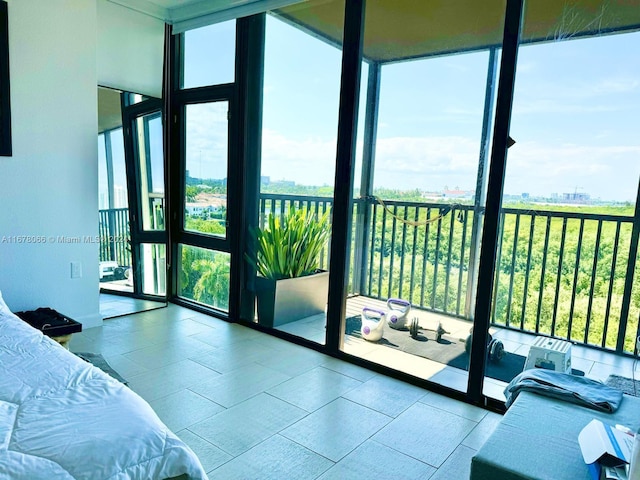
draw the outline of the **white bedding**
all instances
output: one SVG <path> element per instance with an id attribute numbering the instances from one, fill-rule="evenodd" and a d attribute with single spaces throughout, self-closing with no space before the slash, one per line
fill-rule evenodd
<path id="1" fill-rule="evenodd" d="M 127 387 L 90 364 L 80 359 L 12 314 L 6 306 L 0 292 L 0 479 L 146 479 L 163 479 L 184 474 L 193 479 L 207 479 L 206 474 L 194 453 L 164 425 L 146 402 Z"/>

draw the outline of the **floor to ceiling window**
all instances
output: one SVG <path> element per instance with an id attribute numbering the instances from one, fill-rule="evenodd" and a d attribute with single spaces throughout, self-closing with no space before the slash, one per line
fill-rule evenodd
<path id="1" fill-rule="evenodd" d="M 230 278 L 230 227 L 240 228 L 229 215 L 229 207 L 237 193 L 228 189 L 229 180 L 237 167 L 231 145 L 233 104 L 235 72 L 236 21 L 226 21 L 182 33 L 182 59 L 178 90 L 174 93 L 180 102 L 179 113 L 181 134 L 179 183 L 173 183 L 179 194 L 173 207 L 179 210 L 174 228 L 177 246 L 173 253 L 177 257 L 176 292 L 179 297 L 207 306 L 224 313 L 229 312 Z"/>
<path id="2" fill-rule="evenodd" d="M 633 247 L 634 213 L 640 177 L 640 144 L 637 133 L 640 120 L 640 33 L 623 31 L 639 22 L 640 14 L 626 6 L 607 2 L 565 1 L 544 8 L 535 2 L 526 3 L 519 49 L 510 133 L 516 143 L 509 148 L 500 221 L 501 230 L 493 296 L 492 329 L 522 366 L 536 334 L 623 352 L 634 353 L 640 307 L 634 264 L 638 249 Z M 592 362 L 575 348 L 572 363 L 575 373 L 594 375 Z M 500 388 L 493 388 L 490 381 L 485 384 L 485 392 L 501 398 Z"/>
<path id="3" fill-rule="evenodd" d="M 276 282 L 263 277 L 265 269 L 256 281 L 257 299 L 256 321 L 263 325 L 293 334 L 318 343 L 325 343 L 330 231 L 330 219 L 334 184 L 341 63 L 342 20 L 344 15 L 344 0 L 331 1 L 310 1 L 268 13 L 266 19 L 264 66 L 263 116 L 258 227 L 273 240 L 281 233 L 287 238 L 275 241 L 273 257 L 257 251 L 260 261 L 273 267 Z M 335 37 L 327 38 L 311 34 L 315 21 L 331 23 Z M 287 259 L 294 269 L 284 271 L 275 261 L 280 254 Z M 309 229 L 317 227 L 317 222 L 323 222 L 318 230 L 321 236 L 307 242 Z M 305 258 L 310 251 L 315 251 L 314 259 Z M 305 278 L 285 278 L 300 275 Z M 307 263 L 299 271 L 298 266 Z"/>
<path id="4" fill-rule="evenodd" d="M 493 110 L 495 71 L 504 18 L 504 2 L 497 1 L 478 10 L 453 5 L 436 12 L 432 4 L 417 5 L 413 2 L 379 2 L 367 4 L 363 54 L 367 67 L 363 71 L 361 103 L 366 102 L 366 111 L 360 114 L 359 142 L 363 142 L 362 158 L 357 165 L 353 221 L 353 238 L 343 348 L 346 353 L 466 392 L 468 356 L 465 351 L 465 340 L 473 323 L 469 320 L 473 305 L 472 295 L 477 269 L 475 258 L 481 228 L 487 154 Z"/>
<path id="5" fill-rule="evenodd" d="M 444 387 L 452 394 L 480 402 L 482 395 L 500 400 L 505 384 L 522 370 L 531 343 L 538 333 L 628 355 L 638 332 L 637 241 L 640 229 L 637 201 L 639 167 L 636 137 L 638 14 L 623 5 L 582 8 L 581 1 L 533 3 L 525 11 L 519 50 L 516 36 L 502 37 L 505 29 L 518 30 L 521 2 L 516 0 L 452 3 L 371 0 L 366 4 L 362 57 L 342 45 L 344 34 L 357 38 L 358 22 L 345 22 L 356 2 L 310 0 L 236 22 L 224 22 L 184 33 L 179 42 L 180 74 L 170 102 L 177 128 L 171 160 L 172 221 L 173 290 L 178 298 L 234 320 L 240 320 L 334 354 L 355 357 Z M 359 99 L 346 90 L 358 84 L 351 60 L 362 61 Z M 330 286 L 300 283 L 323 275 L 331 277 Z M 360 112 L 357 125 L 345 118 L 343 108 Z M 356 143 L 353 172 L 351 149 L 344 146 L 345 138 Z M 300 311 L 293 309 L 308 292 L 312 293 Z M 305 259 L 295 257 L 298 251 L 314 253 Z M 513 106 L 510 84 L 516 72 Z M 506 157 L 506 178 L 500 171 Z"/>

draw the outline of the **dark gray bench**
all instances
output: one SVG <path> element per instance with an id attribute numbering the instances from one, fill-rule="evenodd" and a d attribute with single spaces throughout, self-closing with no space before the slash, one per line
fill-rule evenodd
<path id="1" fill-rule="evenodd" d="M 640 398 L 625 395 L 619 409 L 614 413 L 610 414 L 525 391 L 520 393 L 490 437 L 473 458 L 471 466 L 471 480 L 518 480 L 529 479 L 552 480 L 590 480 L 589 472 L 583 460 L 578 442 L 578 434 L 587 423 L 596 418 L 613 425 L 622 424 L 637 430 L 640 425 Z"/>

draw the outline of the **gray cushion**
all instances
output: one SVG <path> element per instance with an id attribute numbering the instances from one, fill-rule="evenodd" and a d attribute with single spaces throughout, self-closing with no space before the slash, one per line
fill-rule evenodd
<path id="1" fill-rule="evenodd" d="M 500 422 L 491 436 L 472 459 L 471 472 L 471 480 L 520 480 L 524 479 L 559 480 L 590 480 L 588 470 L 583 460 L 578 442 L 578 434 L 587 423 L 596 418 L 613 425 L 622 424 L 637 429 L 640 425 L 640 398 L 625 395 L 619 409 L 613 414 L 593 410 L 529 392 L 522 392 Z"/>

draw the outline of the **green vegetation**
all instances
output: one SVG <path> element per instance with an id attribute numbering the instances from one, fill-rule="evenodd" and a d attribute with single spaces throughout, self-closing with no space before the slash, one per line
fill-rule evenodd
<path id="1" fill-rule="evenodd" d="M 258 273 L 263 277 L 275 280 L 286 278 L 293 278 L 312 274 L 318 270 L 320 255 L 327 243 L 330 231 L 328 217 L 328 212 L 318 217 L 314 212 L 301 209 L 290 208 L 283 217 L 278 217 L 272 213 L 268 214 L 267 225 L 263 228 L 252 229 L 256 240 L 255 251 L 245 256 L 247 260 L 256 266 Z"/>
<path id="2" fill-rule="evenodd" d="M 296 185 L 292 185 L 287 182 L 274 182 L 261 186 L 261 193 L 266 193 L 288 195 L 321 196 L 319 197 L 333 197 L 333 186 L 318 186 Z"/>
<path id="3" fill-rule="evenodd" d="M 225 253 L 212 251 L 196 247 L 181 245 L 180 250 L 180 274 L 178 282 L 178 294 L 183 297 L 188 298 L 228 312 L 229 304 L 229 293 L 230 271 L 229 255 Z"/>
<path id="4" fill-rule="evenodd" d="M 632 226 L 629 216 L 634 213 L 631 207 L 544 206 L 519 204 L 517 213 L 505 213 L 502 223 L 502 241 L 498 251 L 492 321 L 498 325 L 505 325 L 582 342 L 588 329 L 587 343 L 615 349 L 626 277 Z M 438 209 L 398 207 L 393 211 L 397 219 L 377 207 L 371 272 L 365 293 L 384 298 L 398 296 L 409 300 L 415 305 L 464 316 L 469 278 L 469 262 L 473 212 L 468 208 L 455 208 L 438 221 L 419 226 L 405 225 L 397 218 L 421 221 L 438 216 Z M 625 339 L 625 350 L 632 352 L 640 310 L 640 288 L 634 286 Z M 575 218 L 585 213 L 618 216 L 620 221 Z M 559 212 L 550 216 L 543 211 Z M 640 261 L 635 278 L 640 274 Z"/>
<path id="5" fill-rule="evenodd" d="M 547 218 L 523 217 L 516 232 L 516 215 L 507 215 L 504 222 L 502 255 L 497 274 L 499 287 L 495 296 L 495 311 L 501 313 L 497 320 L 523 326 L 529 330 L 535 330 L 538 307 L 541 311 L 540 328 L 544 333 L 551 333 L 551 325 L 554 318 L 556 322 L 555 335 L 586 343 L 615 348 L 626 279 L 632 228 L 631 221 L 607 221 L 553 218 L 549 224 L 549 237 L 545 239 Z M 625 346 L 626 351 L 633 351 L 640 305 L 637 288 L 631 302 Z M 603 215 L 634 214 L 623 209 L 617 211 L 605 207 L 577 208 L 582 213 L 597 213 Z M 531 243 L 531 258 L 527 266 L 529 243 Z M 511 260 L 515 255 L 516 261 L 512 270 Z M 509 304 L 509 290 L 513 296 Z"/>
<path id="6" fill-rule="evenodd" d="M 218 218 L 205 216 L 193 216 L 185 215 L 185 230 L 222 236 L 226 235 L 226 228 L 224 225 L 224 221 L 222 218 Z"/>

